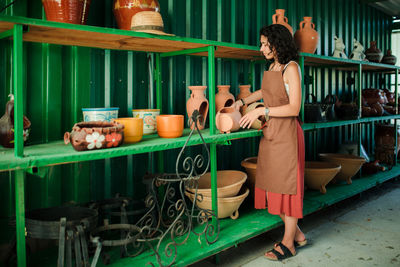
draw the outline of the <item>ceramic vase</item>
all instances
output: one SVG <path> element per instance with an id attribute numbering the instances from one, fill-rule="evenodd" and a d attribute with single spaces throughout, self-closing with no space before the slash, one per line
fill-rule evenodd
<path id="1" fill-rule="evenodd" d="M 273 24 L 280 24 L 286 27 L 290 32 L 293 36 L 293 31 L 292 27 L 288 24 L 288 20 L 286 16 L 285 18 L 285 14 L 284 16 L 285 10 L 283 9 L 276 9 L 276 13 L 273 15 L 272 16 L 272 20 Z"/>
<path id="2" fill-rule="evenodd" d="M 14 148 L 14 96 L 11 94 L 9 94 L 10 100 L 6 104 L 5 114 L 0 118 L 0 144 L 5 147 L 10 148 Z M 23 139 L 25 144 L 29 136 L 30 129 L 31 123 L 27 117 L 23 115 Z"/>
<path id="3" fill-rule="evenodd" d="M 131 30 L 131 21 L 133 16 L 137 13 L 143 11 L 155 11 L 159 12 L 159 8 L 160 8 L 158 0 L 114 0 L 114 6 L 113 10 L 116 21 L 119 29 L 127 30 Z"/>
<path id="4" fill-rule="evenodd" d="M 397 60 L 396 56 L 392 55 L 392 50 L 388 49 L 386 54 L 382 59 L 381 63 L 393 65 L 395 65 Z"/>
<path id="5" fill-rule="evenodd" d="M 138 118 L 142 118 L 143 120 L 143 134 L 146 135 L 156 133 L 157 130 L 156 117 L 160 115 L 160 109 L 132 109 L 132 113 L 133 117 Z"/>
<path id="6" fill-rule="evenodd" d="M 319 39 L 319 35 L 317 31 L 315 29 L 315 25 L 311 21 L 312 17 L 304 17 L 304 20 L 299 24 L 299 28 L 296 32 L 294 36 L 295 41 L 298 47 L 300 52 L 310 53 L 311 54 L 315 53 L 318 43 Z"/>
<path id="7" fill-rule="evenodd" d="M 53 21 L 66 23 L 79 24 L 86 24 L 88 16 L 91 0 L 42 0 L 42 1 L 46 15 L 47 21 Z"/>
<path id="8" fill-rule="evenodd" d="M 202 118 L 200 118 L 198 126 L 199 130 L 204 129 L 206 120 L 208 115 L 209 103 L 205 96 L 204 90 L 208 87 L 204 86 L 188 86 L 188 87 L 192 92 L 186 106 L 187 108 L 187 114 L 189 119 L 194 111 L 194 110 L 198 110 Z M 190 124 L 192 130 L 195 124 Z"/>
<path id="9" fill-rule="evenodd" d="M 371 41 L 370 44 L 370 46 L 365 52 L 366 57 L 369 61 L 379 63 L 381 60 L 383 56 L 383 54 L 381 50 L 377 48 L 377 42 L 375 41 Z"/>
<path id="10" fill-rule="evenodd" d="M 260 102 L 255 102 L 251 104 L 250 104 L 244 112 L 243 115 L 244 115 L 250 112 L 255 109 L 260 107 L 264 107 L 264 104 Z M 251 128 L 255 129 L 259 129 L 261 128 L 263 123 L 262 121 L 262 117 L 260 117 L 252 123 Z"/>
<path id="11" fill-rule="evenodd" d="M 240 91 L 236 98 L 236 100 L 242 99 L 247 97 L 251 94 L 250 89 L 251 85 L 239 85 L 239 89 Z M 244 115 L 244 113 L 248 105 L 247 104 L 243 106 L 240 109 L 241 114 Z"/>
<path id="12" fill-rule="evenodd" d="M 235 131 L 237 131 L 240 127 L 239 122 L 242 116 L 241 116 L 240 112 L 235 109 L 236 108 L 228 107 L 223 107 L 216 115 L 216 126 L 220 133 L 229 133 Z"/>
<path id="13" fill-rule="evenodd" d="M 232 105 L 235 101 L 234 95 L 229 92 L 230 86 L 231 85 L 217 85 L 218 91 L 218 92 L 215 97 L 216 108 L 216 112 L 220 111 L 223 107 L 228 107 Z"/>

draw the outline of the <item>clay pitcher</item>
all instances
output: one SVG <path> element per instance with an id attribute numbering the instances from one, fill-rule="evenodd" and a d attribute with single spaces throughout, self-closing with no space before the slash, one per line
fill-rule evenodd
<path id="1" fill-rule="evenodd" d="M 284 16 L 285 10 L 283 9 L 276 9 L 276 14 L 272 15 L 272 20 L 273 24 L 280 24 L 286 27 L 290 32 L 293 36 L 293 31 L 292 27 L 288 24 L 288 20 L 287 17 Z"/>
<path id="2" fill-rule="evenodd" d="M 303 52 L 313 54 L 316 50 L 318 43 L 319 39 L 319 35 L 317 31 L 315 29 L 315 25 L 311 21 L 312 17 L 304 17 L 304 20 L 299 24 L 299 28 L 296 32 L 294 36 L 295 41 L 298 47 L 300 52 Z"/>
<path id="3" fill-rule="evenodd" d="M 230 86 L 231 85 L 217 85 L 218 91 L 218 92 L 215 97 L 216 109 L 216 113 L 224 107 L 228 107 L 232 105 L 235 101 L 234 95 L 229 92 Z"/>
<path id="4" fill-rule="evenodd" d="M 377 42 L 375 41 L 371 41 L 370 44 L 370 46 L 365 52 L 366 57 L 369 61 L 379 63 L 381 60 L 383 56 L 383 54 L 381 50 L 377 48 Z"/>
<path id="5" fill-rule="evenodd" d="M 251 85 L 239 85 L 239 89 L 240 91 L 236 98 L 236 100 L 242 99 L 245 98 L 251 94 L 250 89 Z M 241 107 L 240 106 L 240 111 L 243 116 L 248 105 L 247 104 Z"/>
<path id="6" fill-rule="evenodd" d="M 127 30 L 131 30 L 131 21 L 133 16 L 137 13 L 143 11 L 154 11 L 159 12 L 160 7 L 158 0 L 114 0 L 114 6 L 113 10 L 117 23 L 119 29 Z"/>
<path id="7" fill-rule="evenodd" d="M 236 108 L 228 107 L 223 107 L 216 115 L 216 125 L 217 129 L 219 129 L 220 133 L 229 133 L 235 131 L 237 131 L 240 127 L 239 122 L 242 116 L 241 116 L 240 112 L 235 109 Z"/>
<path id="8" fill-rule="evenodd" d="M 187 102 L 187 113 L 189 118 L 192 115 L 193 111 L 197 109 L 202 117 L 199 121 L 198 125 L 200 130 L 204 128 L 207 117 L 209 107 L 209 103 L 205 96 L 204 90 L 208 87 L 204 86 L 188 86 L 188 87 L 192 92 L 190 97 L 188 101 Z M 194 123 L 191 127 L 192 128 L 194 127 Z"/>

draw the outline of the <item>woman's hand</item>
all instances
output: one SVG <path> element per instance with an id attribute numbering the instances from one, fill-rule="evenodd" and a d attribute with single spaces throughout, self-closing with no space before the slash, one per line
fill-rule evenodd
<path id="1" fill-rule="evenodd" d="M 242 102 L 241 100 L 237 100 L 237 101 L 233 103 L 230 107 L 235 108 L 235 110 L 239 111 L 241 106 L 243 106 Z"/>
<path id="2" fill-rule="evenodd" d="M 240 127 L 245 128 L 250 128 L 254 121 L 260 117 L 261 116 L 265 115 L 265 109 L 264 107 L 260 107 L 251 111 L 242 117 L 240 121 L 239 120 Z"/>

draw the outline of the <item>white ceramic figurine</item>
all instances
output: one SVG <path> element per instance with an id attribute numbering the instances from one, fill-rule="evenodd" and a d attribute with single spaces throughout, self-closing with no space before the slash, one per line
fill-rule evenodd
<path id="1" fill-rule="evenodd" d="M 343 58 L 347 59 L 347 57 L 345 53 L 344 52 L 345 46 L 342 39 L 336 36 L 334 37 L 335 45 L 334 51 L 332 56 L 335 57 L 339 58 Z"/>

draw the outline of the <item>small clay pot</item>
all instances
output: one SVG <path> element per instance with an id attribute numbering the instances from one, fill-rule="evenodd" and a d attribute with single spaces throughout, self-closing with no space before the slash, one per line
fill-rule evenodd
<path id="1" fill-rule="evenodd" d="M 392 50 L 388 49 L 386 54 L 382 59 L 381 63 L 393 65 L 395 65 L 397 60 L 396 56 L 392 55 Z"/>
<path id="2" fill-rule="evenodd" d="M 264 104 L 260 102 L 255 102 L 251 104 L 250 104 L 245 111 L 243 115 L 245 115 L 250 112 L 257 108 L 262 107 L 264 107 Z M 264 116 L 262 116 L 260 117 L 252 123 L 251 128 L 256 129 L 260 129 L 262 126 L 263 122 L 262 120 Z"/>
<path id="3" fill-rule="evenodd" d="M 222 108 L 231 106 L 235 101 L 234 95 L 229 92 L 230 86 L 231 85 L 217 85 L 218 91 L 218 92 L 215 97 L 216 108 L 216 112 L 220 111 Z"/>
<path id="4" fill-rule="evenodd" d="M 201 118 L 198 122 L 198 126 L 199 130 L 204 129 L 207 118 L 209 106 L 209 103 L 205 96 L 204 90 L 208 87 L 204 86 L 188 86 L 188 88 L 192 91 L 191 95 L 186 104 L 187 112 L 188 117 L 190 118 L 194 111 L 194 110 L 198 110 L 201 116 Z M 192 130 L 194 128 L 194 124 L 190 126 Z"/>
<path id="5" fill-rule="evenodd" d="M 293 31 L 292 27 L 288 24 L 288 20 L 286 16 L 285 18 L 284 12 L 285 14 L 285 9 L 276 9 L 276 13 L 273 15 L 272 16 L 272 20 L 273 24 L 280 24 L 286 27 L 290 32 L 293 36 Z"/>
<path id="6" fill-rule="evenodd" d="M 156 117 L 157 128 L 157 132 L 160 137 L 165 138 L 176 138 L 182 136 L 184 127 L 184 116 L 182 115 L 160 115 Z"/>
<path id="7" fill-rule="evenodd" d="M 370 44 L 370 46 L 365 52 L 366 57 L 369 61 L 379 63 L 382 59 L 383 55 L 382 51 L 378 48 L 377 47 L 377 42 L 375 41 L 371 41 Z"/>
<path id="8" fill-rule="evenodd" d="M 220 110 L 216 115 L 216 126 L 220 131 L 222 133 L 229 133 L 235 131 L 237 131 L 240 127 L 239 122 L 242 116 L 241 115 L 239 111 L 232 107 L 225 107 Z"/>
<path id="9" fill-rule="evenodd" d="M 251 85 L 239 85 L 239 89 L 240 91 L 236 98 L 236 100 L 243 99 L 251 95 L 250 89 Z M 240 106 L 240 111 L 243 116 L 248 105 L 247 104 L 241 107 Z"/>
<path id="10" fill-rule="evenodd" d="M 113 10 L 116 21 L 119 29 L 127 30 L 131 30 L 131 21 L 133 16 L 137 13 L 143 11 L 154 11 L 159 12 L 160 7 L 158 0 L 114 0 L 114 6 Z"/>
<path id="11" fill-rule="evenodd" d="M 143 120 L 143 134 L 146 135 L 156 133 L 157 129 L 156 121 L 156 117 L 160 115 L 160 109 L 132 109 L 132 113 L 133 117 L 138 118 L 142 118 Z"/>
<path id="12" fill-rule="evenodd" d="M 119 118 L 113 120 L 116 122 L 124 125 L 124 143 L 134 143 L 138 142 L 142 139 L 143 135 L 143 119 L 141 118 Z"/>
<path id="13" fill-rule="evenodd" d="M 86 24 L 88 16 L 91 0 L 42 0 L 42 1 L 46 15 L 47 21 L 53 21 L 66 23 L 79 24 Z"/>

